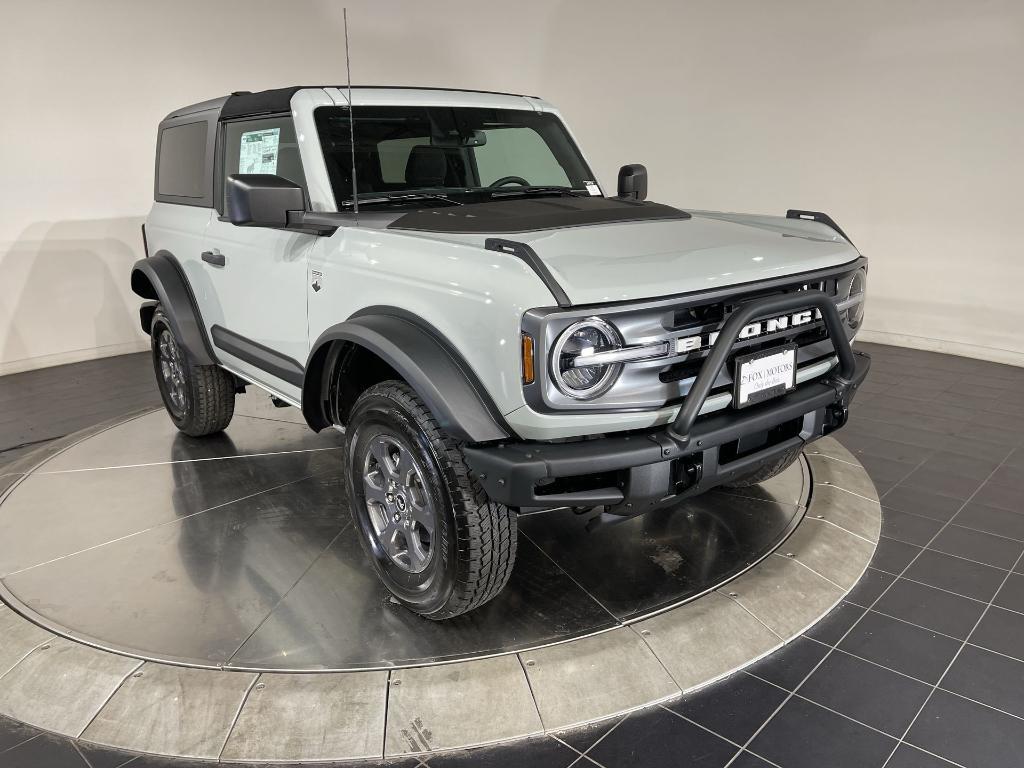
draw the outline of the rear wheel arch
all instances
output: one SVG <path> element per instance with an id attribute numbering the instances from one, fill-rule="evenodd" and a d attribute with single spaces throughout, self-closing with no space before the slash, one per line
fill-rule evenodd
<path id="1" fill-rule="evenodd" d="M 351 407 L 360 394 L 370 386 L 391 379 L 403 380 L 417 393 L 447 433 L 462 441 L 473 443 L 507 439 L 514 434 L 497 411 L 486 392 L 457 353 L 446 345 L 426 323 L 400 310 L 395 314 L 365 311 L 325 331 L 316 341 L 306 367 L 302 406 L 304 416 L 311 427 L 319 430 L 335 424 L 344 425 Z"/>
<path id="2" fill-rule="evenodd" d="M 169 251 L 161 250 L 152 256 L 137 261 L 133 266 L 131 274 L 131 285 L 133 292 L 147 300 L 140 309 L 140 323 L 146 334 L 150 332 L 154 312 L 158 303 L 161 307 L 179 342 L 184 348 L 191 360 L 200 365 L 214 365 L 218 362 L 206 332 L 198 306 L 186 276 L 176 258 Z"/>

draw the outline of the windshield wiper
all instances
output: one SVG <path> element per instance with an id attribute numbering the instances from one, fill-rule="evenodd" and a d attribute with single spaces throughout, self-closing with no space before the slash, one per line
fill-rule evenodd
<path id="1" fill-rule="evenodd" d="M 359 206 L 372 205 L 393 202 L 405 202 L 427 200 L 438 200 L 453 205 L 462 205 L 464 204 L 445 195 L 434 193 L 421 193 L 397 192 L 376 195 L 364 198 L 358 197 Z M 347 200 L 342 202 L 342 207 L 347 208 L 351 208 L 355 206 L 352 200 Z"/>
<path id="2" fill-rule="evenodd" d="M 585 191 L 561 186 L 541 186 L 537 186 L 504 188 L 495 188 L 490 194 L 492 198 L 531 195 L 542 195 L 555 194 L 563 196 L 589 196 L 589 193 Z"/>

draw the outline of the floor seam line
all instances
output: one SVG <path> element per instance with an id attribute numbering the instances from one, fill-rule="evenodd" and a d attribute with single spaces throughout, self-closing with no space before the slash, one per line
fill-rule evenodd
<path id="1" fill-rule="evenodd" d="M 227 658 L 223 665 L 224 668 L 231 668 L 231 663 L 234 658 L 246 644 L 270 618 L 288 596 L 342 534 L 352 525 L 351 521 L 346 521 L 341 528 L 311 561 L 306 568 L 286 591 L 278 599 L 263 618 Z"/>
<path id="2" fill-rule="evenodd" d="M 95 721 L 100 714 L 130 678 L 136 674 L 147 662 L 141 659 L 120 681 L 106 698 L 89 720 L 85 727 L 73 738 L 77 742 Z"/>
<path id="3" fill-rule="evenodd" d="M 829 657 L 834 649 L 834 646 L 819 660 L 753 734 L 744 745 L 744 750 L 748 747 L 792 698 L 800 688 L 821 666 Z M 893 581 L 879 594 L 865 612 L 849 627 L 836 644 L 837 646 L 850 635 L 867 614 L 882 598 L 896 582 L 917 560 L 928 545 L 925 546 L 910 560 Z M 1013 452 L 1012 450 L 1004 456 L 1002 461 L 990 474 L 986 480 L 1002 467 Z M 929 544 L 949 525 L 949 521 L 939 529 L 928 543 Z M 898 742 L 886 762 L 887 764 L 901 742 Z M 727 763 L 726 768 L 735 761 L 737 755 Z M 962 509 L 971 500 L 969 499 L 959 508 Z M 975 494 L 985 485 L 983 482 Z M 881 768 L 886 768 L 884 763 Z"/>
<path id="4" fill-rule="evenodd" d="M 150 462 L 131 464 L 66 469 L 34 472 L 33 474 L 39 476 L 46 476 L 126 469 L 201 463 L 259 458 L 306 453 L 341 450 L 340 446 L 327 447 L 268 452 L 227 456 L 204 457 L 200 458 Z"/>
<path id="5" fill-rule="evenodd" d="M 57 562 L 147 533 L 168 526 L 177 524 L 203 514 L 234 504 L 307 480 L 317 475 L 313 474 L 284 483 L 229 501 L 157 524 L 98 544 L 39 563 L 4 574 L 0 577 L 0 581 L 31 570 L 53 564 Z"/>
<path id="6" fill-rule="evenodd" d="M 46 630 L 45 628 L 39 627 L 48 633 L 48 637 L 32 647 L 17 659 L 15 663 L 0 675 L 0 681 L 12 672 L 33 653 L 41 648 L 57 639 L 62 637 Z M 20 618 L 25 621 L 30 621 L 12 608 L 7 607 Z M 0 606 L 6 605 L 0 599 Z"/>
<path id="7" fill-rule="evenodd" d="M 842 492 L 873 503 L 881 504 L 880 499 L 873 499 L 871 498 L 842 487 L 832 482 L 821 482 L 812 484 L 819 486 L 833 488 Z M 870 475 L 867 470 L 868 469 L 862 467 L 869 478 L 870 480 Z M 873 480 L 871 485 L 874 485 Z"/>
<path id="8" fill-rule="evenodd" d="M 986 477 L 979 485 L 977 489 L 964 501 L 951 518 L 940 527 L 924 546 L 918 551 L 897 576 L 879 595 L 868 608 L 869 613 L 893 586 L 913 565 L 928 548 L 948 526 L 952 524 L 952 520 L 962 511 L 981 490 L 985 485 L 1006 463 L 1016 450 L 1016 447 L 1008 451 L 999 463 Z M 906 743 L 904 740 L 920 714 L 931 699 L 935 689 L 934 686 L 917 712 L 898 741 L 896 746 L 882 765 L 881 768 L 886 768 L 901 744 Z M 950 666 L 954 662 L 973 631 L 973 628 L 967 639 L 958 650 L 951 661 Z M 860 620 L 859 618 L 843 636 L 839 642 L 846 638 Z M 976 626 L 986 614 L 991 604 L 990 602 L 975 625 Z M 942 676 L 940 676 L 939 681 L 945 676 L 945 670 Z M 1003 583 L 1009 578 L 1009 571 Z M 996 591 L 996 595 L 1003 586 L 1002 585 Z M 802 684 L 807 678 L 800 682 Z M 1018 564 L 1021 558 L 1018 557 Z M 830 651 L 825 658 L 832 652 Z"/>
<path id="9" fill-rule="evenodd" d="M 941 687 L 943 681 L 950 670 L 959 658 L 963 650 L 968 644 L 972 635 L 980 625 L 991 608 L 996 595 L 1008 581 L 1011 571 L 1009 571 L 976 621 L 967 636 L 963 641 L 949 662 L 936 682 L 932 685 L 928 695 L 901 736 L 897 747 L 903 743 L 924 710 L 932 699 L 936 690 L 946 690 Z M 1018 557 L 1014 564 L 1014 568 L 1018 567 L 1024 557 L 1024 551 Z M 892 753 L 882 766 L 882 768 L 886 768 L 896 750 L 894 749 Z M 1005 458 L 1009 458 L 1012 453 Z M 1024 718 L 1017 718 L 1023 720 Z"/>
<path id="10" fill-rule="evenodd" d="M 846 587 L 834 581 L 802 561 L 797 556 L 781 555 L 784 559 L 792 561 L 846 593 L 853 587 Z M 856 582 L 855 580 L 854 585 L 855 587 Z M 857 580 L 859 582 L 859 576 Z"/>
<path id="11" fill-rule="evenodd" d="M 392 681 L 392 675 L 394 670 L 388 668 L 387 673 L 385 698 L 383 730 L 380 754 L 382 760 L 386 759 L 386 749 L 388 730 L 388 719 L 390 704 Z"/>
<path id="12" fill-rule="evenodd" d="M 618 626 L 624 626 L 624 621 L 617 616 L 606 606 L 586 589 L 574 576 L 567 571 L 557 562 L 524 531 L 518 532 L 561 572 L 568 578 L 592 600 L 613 619 Z"/>
<path id="13" fill-rule="evenodd" d="M 831 526 L 862 540 L 870 544 L 875 547 L 877 547 L 877 540 L 872 540 L 833 521 L 822 517 L 812 517 L 811 520 L 816 520 L 824 524 Z M 879 521 L 881 518 L 881 513 L 879 516 Z"/>
<path id="14" fill-rule="evenodd" d="M 538 720 L 541 725 L 542 731 L 545 735 L 549 735 L 549 730 L 540 712 L 535 693 L 528 673 L 520 652 L 516 652 L 515 655 L 523 672 L 533 704 L 538 716 Z"/>
<path id="15" fill-rule="evenodd" d="M 740 602 L 735 592 L 729 592 L 723 596 L 732 601 L 744 611 L 781 641 L 783 647 L 796 638 L 795 637 L 788 640 L 781 635 Z"/>
<path id="16" fill-rule="evenodd" d="M 923 581 L 902 575 L 896 578 L 930 588 L 938 591 L 974 602 L 985 604 L 985 600 L 970 596 L 945 588 L 933 585 Z M 889 571 L 882 571 L 889 575 L 896 575 Z"/>
<path id="17" fill-rule="evenodd" d="M 262 676 L 262 672 L 254 675 L 244 694 L 233 717 L 216 758 L 217 762 L 221 761 L 225 750 L 236 727 L 241 715 L 243 709 L 249 698 Z"/>

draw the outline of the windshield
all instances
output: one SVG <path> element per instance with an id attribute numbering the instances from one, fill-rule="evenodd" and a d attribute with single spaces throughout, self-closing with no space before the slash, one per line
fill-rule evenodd
<path id="1" fill-rule="evenodd" d="M 457 107 L 385 106 L 356 106 L 353 113 L 356 176 L 359 204 L 454 204 L 533 194 L 601 194 L 597 184 L 565 128 L 556 115 L 525 110 Z M 351 207 L 353 194 L 352 173 L 353 161 L 348 107 L 317 108 L 315 117 L 333 192 L 340 209 Z"/>

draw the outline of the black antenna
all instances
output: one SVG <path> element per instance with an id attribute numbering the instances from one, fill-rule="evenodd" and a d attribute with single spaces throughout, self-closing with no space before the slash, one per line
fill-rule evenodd
<path id="1" fill-rule="evenodd" d="M 355 223 L 358 227 L 358 199 L 356 169 L 356 159 L 352 96 L 351 76 L 349 52 L 349 43 L 347 19 L 347 6 L 343 11 L 343 15 L 345 39 L 347 82 L 347 93 L 348 105 L 352 172 L 352 189 L 353 205 L 355 216 Z"/>

